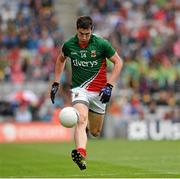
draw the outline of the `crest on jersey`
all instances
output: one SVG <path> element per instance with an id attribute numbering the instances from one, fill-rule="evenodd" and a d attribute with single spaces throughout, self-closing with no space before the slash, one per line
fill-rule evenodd
<path id="1" fill-rule="evenodd" d="M 91 53 L 91 57 L 96 57 L 96 50 L 92 50 Z"/>

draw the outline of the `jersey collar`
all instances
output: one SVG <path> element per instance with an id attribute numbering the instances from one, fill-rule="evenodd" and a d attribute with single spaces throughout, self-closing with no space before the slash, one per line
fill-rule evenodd
<path id="1" fill-rule="evenodd" d="M 93 42 L 93 36 L 95 35 L 92 34 L 89 41 L 88 45 Z M 78 43 L 78 40 L 77 33 L 74 38 L 75 39 L 75 43 L 79 44 Z"/>

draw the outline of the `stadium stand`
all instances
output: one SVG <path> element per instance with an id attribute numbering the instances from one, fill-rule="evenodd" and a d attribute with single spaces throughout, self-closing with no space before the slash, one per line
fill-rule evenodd
<path id="1" fill-rule="evenodd" d="M 58 48 L 62 45 L 64 36 L 56 15 L 54 8 L 54 4 L 53 0 L 39 0 L 37 1 L 33 0 L 19 1 L 15 0 L 9 1 L 2 0 L 0 3 L 0 47 L 0 75 L 1 91 L 0 104 L 1 108 L 0 112 L 1 120 L 7 119 L 8 120 L 16 120 L 17 112 L 18 114 L 22 111 L 21 109 L 28 111 L 31 120 L 50 120 L 48 108 L 50 105 L 46 107 L 47 112 L 42 112 L 43 108 L 39 111 L 40 108 L 48 98 L 48 94 L 43 94 L 42 92 L 49 93 L 42 89 L 48 88 L 48 83 L 51 79 L 54 72 L 54 64 L 58 54 Z M 22 96 L 10 93 L 19 93 L 21 90 L 23 94 L 24 89 L 29 89 L 37 96 L 38 100 L 35 104 L 30 103 Z M 53 110 L 51 106 L 49 109 L 52 113 Z"/>
<path id="2" fill-rule="evenodd" d="M 180 35 L 180 4 L 178 0 L 169 1 L 133 0 L 132 1 L 126 0 L 119 1 L 117 0 L 102 0 L 98 1 L 92 0 L 88 0 L 79 6 L 78 15 L 89 13 L 93 18 L 95 22 L 95 33 L 110 40 L 121 56 L 124 60 L 124 68 L 118 83 L 114 96 L 109 106 L 109 112 L 107 116 L 107 129 L 111 126 L 117 126 L 123 121 L 130 120 L 167 120 L 175 122 L 180 122 Z M 112 123 L 114 119 L 114 125 Z"/>
<path id="3" fill-rule="evenodd" d="M 124 60 L 124 67 L 115 90 L 111 101 L 109 105 L 107 118 L 114 119 L 114 124 L 125 123 L 130 120 L 169 120 L 175 122 L 180 122 L 180 20 L 180 5 L 177 0 L 167 1 L 163 1 L 159 0 L 155 1 L 149 0 L 98 0 L 85 0 L 78 6 L 77 15 L 90 14 L 94 20 L 95 24 L 94 32 L 110 40 L 120 55 Z M 1 86 L 4 86 L 4 91 L 8 91 L 6 85 L 9 83 L 15 86 L 19 84 L 29 87 L 37 98 L 37 103 L 22 101 L 20 103 L 13 101 L 9 102 L 8 99 L 13 96 L 6 97 L 1 95 L 0 100 L 0 121 L 19 120 L 15 117 L 18 111 L 25 110 L 27 115 L 27 121 L 40 120 L 47 121 L 51 121 L 54 108 L 51 104 L 49 98 L 48 93 L 40 90 L 48 87 L 48 83 L 53 79 L 54 63 L 58 53 L 58 47 L 63 43 L 64 37 L 63 31 L 58 22 L 59 21 L 54 10 L 54 4 L 52 0 L 6 1 L 5 0 L 0 2 L 0 79 Z M 63 95 L 59 95 L 56 102 L 55 107 L 61 107 L 65 105 L 69 104 L 69 93 L 65 93 L 69 87 L 68 71 L 69 65 L 63 76 L 62 80 L 63 88 Z M 108 61 L 109 68 L 111 69 L 111 65 Z M 107 127 L 110 120 L 107 120 Z M 37 90 L 38 86 L 42 88 Z M 13 91 L 9 89 L 9 93 Z"/>

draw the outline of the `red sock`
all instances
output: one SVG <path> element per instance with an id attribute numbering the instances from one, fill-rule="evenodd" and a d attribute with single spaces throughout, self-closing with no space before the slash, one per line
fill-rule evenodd
<path id="1" fill-rule="evenodd" d="M 82 153 L 83 157 L 86 157 L 87 155 L 86 153 L 86 149 L 82 148 L 80 148 L 76 149 L 80 152 L 81 155 Z"/>

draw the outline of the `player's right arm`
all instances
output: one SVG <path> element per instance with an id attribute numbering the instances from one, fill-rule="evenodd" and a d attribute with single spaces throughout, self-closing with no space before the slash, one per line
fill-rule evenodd
<path id="1" fill-rule="evenodd" d="M 63 53 L 61 49 L 59 56 L 57 58 L 55 66 L 55 76 L 54 83 L 52 85 L 50 95 L 52 103 L 54 104 L 55 96 L 57 92 L 59 87 L 59 83 L 61 76 L 62 73 L 64 69 L 66 58 Z"/>
<path id="2" fill-rule="evenodd" d="M 66 58 L 63 54 L 62 51 L 62 49 L 56 61 L 55 68 L 55 78 L 54 82 L 55 82 L 59 83 L 61 75 L 64 69 Z"/>

